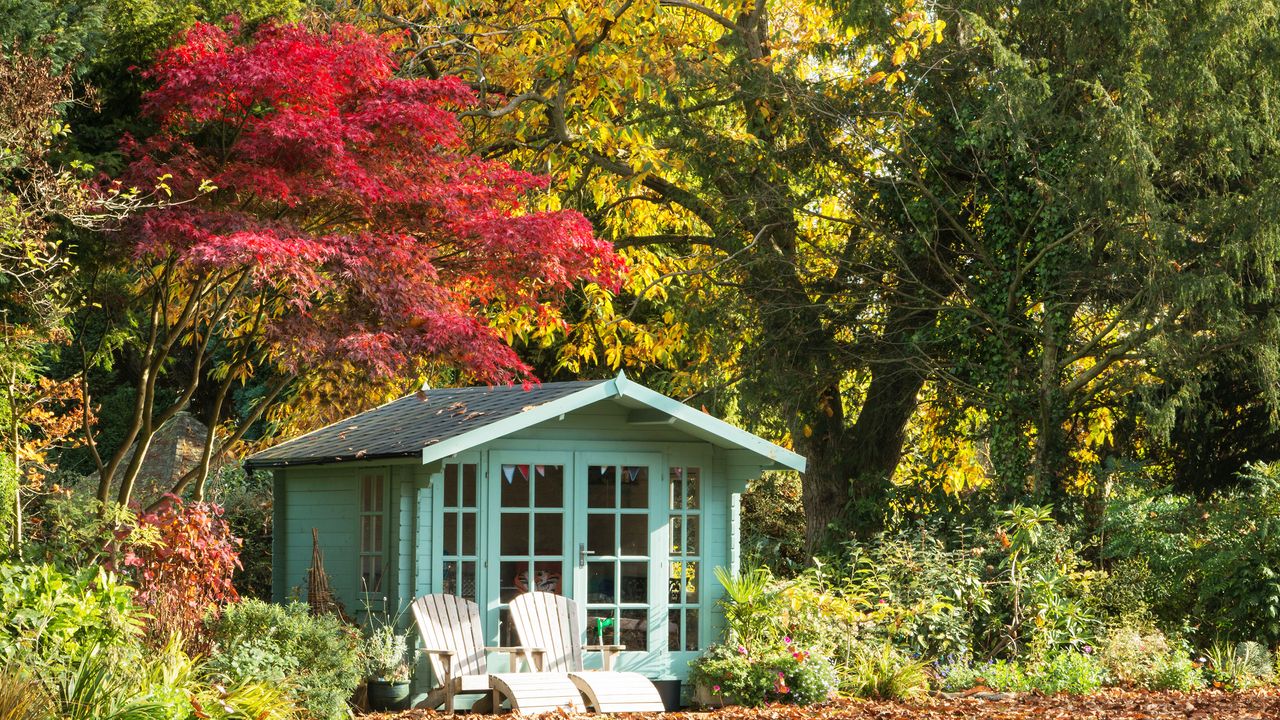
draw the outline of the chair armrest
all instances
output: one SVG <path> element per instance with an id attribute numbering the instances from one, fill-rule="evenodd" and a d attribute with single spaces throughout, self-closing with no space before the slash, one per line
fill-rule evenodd
<path id="1" fill-rule="evenodd" d="M 513 672 L 517 671 L 519 658 L 524 657 L 533 671 L 541 671 L 543 667 L 543 659 L 546 651 L 542 648 L 518 646 L 499 646 L 497 647 L 485 647 L 484 651 L 507 653 L 509 660 L 509 669 Z"/>
<path id="2" fill-rule="evenodd" d="M 421 647 L 420 652 L 428 654 L 450 657 L 456 654 L 453 650 L 434 649 L 422 648 Z"/>
<path id="3" fill-rule="evenodd" d="M 626 645 L 614 644 L 612 645 L 603 645 L 585 646 L 581 649 L 585 652 L 597 651 L 602 653 L 603 661 L 603 670 L 610 671 L 613 669 L 614 659 L 617 654 L 626 648 Z"/>
<path id="4" fill-rule="evenodd" d="M 544 648 L 539 648 L 520 646 L 500 646 L 496 647 L 485 647 L 484 650 L 490 652 L 514 653 L 515 652 L 545 652 Z"/>

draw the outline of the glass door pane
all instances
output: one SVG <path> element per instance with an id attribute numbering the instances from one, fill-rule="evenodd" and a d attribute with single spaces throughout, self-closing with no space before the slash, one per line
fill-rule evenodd
<path id="1" fill-rule="evenodd" d="M 586 605 L 588 642 L 592 644 L 624 644 L 627 651 L 643 652 L 649 649 L 651 559 L 649 550 L 651 467 L 647 464 L 619 462 L 587 462 L 585 469 L 585 537 L 582 541 L 580 564 L 585 565 L 585 594 L 577 599 Z"/>
<path id="2" fill-rule="evenodd" d="M 565 519 L 567 462 L 547 462 L 546 453 L 501 452 L 492 454 L 491 467 L 497 476 L 491 480 L 499 487 L 496 517 L 498 559 L 496 563 L 498 598 L 498 643 L 513 647 L 519 643 L 509 616 L 508 603 L 518 594 L 535 590 L 560 594 L 566 591 L 566 523 Z"/>

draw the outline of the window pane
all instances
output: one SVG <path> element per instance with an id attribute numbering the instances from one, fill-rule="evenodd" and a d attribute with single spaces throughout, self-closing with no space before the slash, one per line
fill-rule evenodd
<path id="1" fill-rule="evenodd" d="M 457 514 L 453 512 L 445 512 L 443 516 L 442 533 L 442 554 L 446 556 L 456 556 L 458 553 L 457 528 L 458 530 Z"/>
<path id="2" fill-rule="evenodd" d="M 683 523 L 681 515 L 673 515 L 670 519 L 670 534 L 671 548 L 670 553 L 673 555 L 679 555 L 683 553 Z"/>
<path id="3" fill-rule="evenodd" d="M 589 644 L 616 644 L 618 635 L 617 620 L 612 609 L 587 609 L 587 639 Z"/>
<path id="4" fill-rule="evenodd" d="M 476 554 L 476 520 L 477 516 L 475 512 L 462 513 L 462 554 L 471 556 Z"/>
<path id="5" fill-rule="evenodd" d="M 587 549 L 599 556 L 611 556 L 616 554 L 617 550 L 615 539 L 615 516 L 611 514 L 588 514 L 587 519 Z"/>
<path id="6" fill-rule="evenodd" d="M 668 611 L 667 628 L 668 637 L 667 644 L 668 651 L 677 651 L 681 649 L 680 636 L 680 626 L 682 610 L 673 609 Z"/>
<path id="7" fill-rule="evenodd" d="M 504 607 L 499 610 L 499 645 L 503 646 L 512 647 L 520 646 L 520 642 L 515 629 L 514 624 L 511 619 L 509 608 Z"/>
<path id="8" fill-rule="evenodd" d="M 447 464 L 444 468 L 443 477 L 444 481 L 443 488 L 443 505 L 446 507 L 456 507 L 459 500 L 458 489 L 458 466 L 455 464 Z"/>
<path id="9" fill-rule="evenodd" d="M 647 651 L 648 621 L 648 610 L 640 610 L 620 610 L 618 623 L 619 627 L 619 642 L 626 646 L 626 651 Z"/>
<path id="10" fill-rule="evenodd" d="M 686 615 L 685 630 L 686 642 L 685 640 L 685 651 L 696 651 L 700 649 L 698 633 L 698 623 L 699 611 L 696 609 L 690 609 L 685 611 Z"/>
<path id="11" fill-rule="evenodd" d="M 461 562 L 462 576 L 461 574 L 460 585 L 457 594 L 464 598 L 475 601 L 476 597 L 476 562 L 473 561 Z"/>
<path id="12" fill-rule="evenodd" d="M 646 603 L 648 599 L 648 562 L 623 562 L 619 563 L 621 592 L 620 603 Z"/>
<path id="13" fill-rule="evenodd" d="M 685 553 L 691 556 L 695 556 L 699 554 L 699 516 L 690 516 L 685 519 L 686 525 L 686 538 Z"/>
<path id="14" fill-rule="evenodd" d="M 525 513 L 502 513 L 500 548 L 501 555 L 529 555 L 529 515 Z"/>
<path id="15" fill-rule="evenodd" d="M 610 561 L 604 562 L 592 562 L 588 564 L 587 581 L 587 603 L 613 603 L 617 601 L 614 580 L 614 563 Z"/>
<path id="16" fill-rule="evenodd" d="M 372 483 L 370 477 L 366 476 L 361 479 L 361 503 L 360 507 L 362 512 L 367 512 L 371 510 L 372 506 Z"/>
<path id="17" fill-rule="evenodd" d="M 528 586 L 529 591 L 538 591 L 561 594 L 562 590 L 563 563 L 559 561 L 539 561 L 534 564 L 533 582 Z"/>
<path id="18" fill-rule="evenodd" d="M 683 492 L 683 468 L 679 467 L 671 467 L 669 472 L 670 492 L 670 509 L 682 509 Z"/>
<path id="19" fill-rule="evenodd" d="M 477 471 L 477 465 L 473 463 L 461 465 L 462 471 L 462 507 L 476 508 Z"/>
<path id="20" fill-rule="evenodd" d="M 502 468 L 501 489 L 501 506 L 510 508 L 529 507 L 530 498 L 529 475 L 529 465 L 504 464 Z"/>
<path id="21" fill-rule="evenodd" d="M 563 540 L 562 536 L 563 528 L 562 516 L 557 513 L 537 513 L 534 517 L 534 553 L 538 555 L 561 555 L 563 551 Z"/>
<path id="22" fill-rule="evenodd" d="M 528 587 L 529 562 L 525 560 L 519 561 L 505 561 L 500 564 L 500 582 L 501 586 L 500 597 L 500 602 L 507 603 L 516 595 L 527 591 Z"/>
<path id="23" fill-rule="evenodd" d="M 615 506 L 616 468 L 609 466 L 601 466 L 596 465 L 588 467 L 587 480 L 587 501 L 588 507 L 597 508 L 611 508 Z"/>
<path id="24" fill-rule="evenodd" d="M 542 508 L 563 508 L 564 474 L 563 466 L 557 465 L 536 465 L 534 469 L 534 488 L 536 493 L 535 506 Z"/>
<path id="25" fill-rule="evenodd" d="M 362 578 L 363 590 L 366 592 L 377 592 L 381 591 L 382 574 L 382 557 L 375 555 L 362 557 Z"/>
<path id="26" fill-rule="evenodd" d="M 458 561 L 445 561 L 442 565 L 442 592 L 446 594 L 459 595 Z"/>
<path id="27" fill-rule="evenodd" d="M 684 580 L 685 602 L 691 604 L 699 602 L 698 596 L 699 592 L 700 578 L 698 577 L 699 563 L 694 561 L 684 563 Z"/>
<path id="28" fill-rule="evenodd" d="M 686 500 L 686 507 L 690 509 L 696 509 L 700 507 L 700 469 L 695 467 L 687 469 Z"/>
<path id="29" fill-rule="evenodd" d="M 620 542 L 622 555 L 643 556 L 648 555 L 648 515 L 621 515 L 620 520 Z"/>
<path id="30" fill-rule="evenodd" d="M 620 483 L 620 508 L 648 508 L 649 479 L 648 468 L 643 466 L 625 466 L 621 468 Z"/>
<path id="31" fill-rule="evenodd" d="M 684 563 L 673 560 L 671 563 L 670 577 L 668 581 L 668 602 L 671 604 L 680 604 L 682 601 L 682 594 L 681 594 L 683 583 Z"/>
<path id="32" fill-rule="evenodd" d="M 379 476 L 372 479 L 374 501 L 372 510 L 380 513 L 383 509 L 383 504 L 384 484 Z"/>

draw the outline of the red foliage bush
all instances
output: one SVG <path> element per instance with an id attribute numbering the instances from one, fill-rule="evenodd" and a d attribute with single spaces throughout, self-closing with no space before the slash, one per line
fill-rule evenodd
<path id="1" fill-rule="evenodd" d="M 174 495 L 156 511 L 140 516 L 123 555 L 124 569 L 132 576 L 136 589 L 135 600 L 151 617 L 146 635 L 155 643 L 165 643 L 174 633 L 180 633 L 189 649 L 201 649 L 205 643 L 204 620 L 209 614 L 238 599 L 231 577 L 240 566 L 238 549 L 241 541 L 233 536 L 220 506 L 205 502 L 185 503 Z"/>

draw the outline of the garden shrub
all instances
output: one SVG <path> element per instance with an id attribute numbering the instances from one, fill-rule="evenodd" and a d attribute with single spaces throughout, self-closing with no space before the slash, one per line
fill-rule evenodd
<path id="1" fill-rule="evenodd" d="M 913 697 L 927 690 L 929 682 L 925 663 L 909 656 L 889 643 L 885 643 L 878 647 L 863 646 L 855 653 L 851 665 L 842 673 L 841 690 L 857 697 L 891 700 L 901 700 Z"/>
<path id="2" fill-rule="evenodd" d="M 347 715 L 347 701 L 362 678 L 362 662 L 359 652 L 359 633 L 330 616 L 312 616 L 307 605 L 297 602 L 282 606 L 255 600 L 247 600 L 226 607 L 221 616 L 212 622 L 213 647 L 207 667 L 210 674 L 232 685 L 256 680 L 270 684 L 288 681 L 290 697 L 313 717 L 322 720 L 337 720 Z"/>
<path id="3" fill-rule="evenodd" d="M 1280 547 L 1280 463 L 1250 465 L 1241 476 L 1242 486 L 1219 494 L 1200 504 L 1164 491 L 1122 499 L 1108 507 L 1106 558 L 1144 558 L 1150 575 L 1143 583 L 1143 599 L 1163 628 L 1175 628 L 1188 621 L 1199 628 L 1201 638 L 1222 638 L 1234 641 L 1257 639 L 1269 645 L 1280 643 Z"/>
<path id="4" fill-rule="evenodd" d="M 1184 644 L 1170 641 L 1155 627 L 1135 621 L 1122 621 L 1111 627 L 1099 641 L 1098 658 L 1107 672 L 1109 684 L 1153 690 L 1191 690 L 1203 684 L 1203 679 Z"/>
<path id="5" fill-rule="evenodd" d="M 836 673 L 829 660 L 788 645 L 754 653 L 743 646 L 734 647 L 716 643 L 691 665 L 690 681 L 735 704 L 757 706 L 772 702 L 791 703 L 803 705 L 820 702 L 833 698 L 837 689 Z"/>
<path id="6" fill-rule="evenodd" d="M 246 472 L 238 463 L 229 463 L 222 466 L 209 485 L 209 499 L 223 508 L 225 518 L 233 535 L 242 541 L 238 551 L 242 569 L 233 577 L 235 588 L 242 597 L 270 600 L 272 587 L 271 570 L 272 560 L 273 512 L 272 475 L 265 471 Z"/>
<path id="7" fill-rule="evenodd" d="M 129 646 L 140 633 L 141 619 L 132 601 L 133 590 L 112 574 L 100 568 L 87 568 L 75 573 L 64 572 L 48 564 L 32 565 L 0 564 L 0 665 L 26 665 L 29 669 L 53 672 L 76 665 L 93 649 L 111 650 Z"/>
<path id="8" fill-rule="evenodd" d="M 1036 691 L 1046 694 L 1064 693 L 1077 695 L 1095 692 L 1105 684 L 1106 670 L 1093 654 L 1065 650 L 1051 652 L 1039 658 L 1025 662 L 1014 659 L 1001 659 L 976 667 L 948 667 L 943 682 L 944 690 L 953 692 L 981 685 L 1003 692 L 1025 692 Z"/>
<path id="9" fill-rule="evenodd" d="M 713 645 L 692 667 L 691 681 L 737 704 L 758 705 L 767 702 L 813 703 L 828 699 L 837 689 L 837 675 L 828 654 L 828 646 L 840 633 L 832 628 L 847 619 L 848 607 L 825 589 L 819 575 L 807 575 L 788 583 L 776 583 L 767 569 L 757 569 L 734 577 L 717 567 L 715 574 L 725 588 L 726 598 L 720 603 L 726 613 L 726 643 Z"/>
<path id="10" fill-rule="evenodd" d="M 878 613 L 881 627 L 892 635 L 892 639 L 920 655 L 931 657 L 968 653 L 973 641 L 976 622 L 991 611 L 990 598 L 983 579 L 984 563 L 980 553 L 971 548 L 952 549 L 934 532 L 923 526 L 881 535 L 867 545 L 852 543 L 846 547 L 849 587 L 844 594 L 862 598 L 868 611 Z"/>
<path id="11" fill-rule="evenodd" d="M 1272 655 L 1267 649 L 1257 642 L 1247 641 L 1233 645 L 1226 643 L 1215 643 L 1208 653 L 1208 662 L 1204 673 L 1207 680 L 1216 688 L 1232 690 L 1255 688 L 1269 683 L 1274 679 L 1274 667 Z"/>
<path id="12" fill-rule="evenodd" d="M 136 601 L 151 617 L 147 633 L 154 646 L 162 645 L 176 634 L 184 638 L 190 648 L 205 650 L 205 619 L 224 605 L 238 598 L 231 578 L 239 566 L 238 551 L 239 540 L 233 537 L 219 507 L 210 503 L 185 503 L 171 494 L 159 508 L 138 518 L 139 532 L 133 534 L 122 564 L 130 570 L 137 588 Z"/>
<path id="13" fill-rule="evenodd" d="M 1046 694 L 1066 693 L 1076 695 L 1092 693 L 1101 688 L 1106 677 L 1106 671 L 1092 654 L 1069 651 L 1062 651 L 1053 654 L 1041 663 L 1036 664 L 1028 675 L 1028 679 L 1033 689 Z"/>

